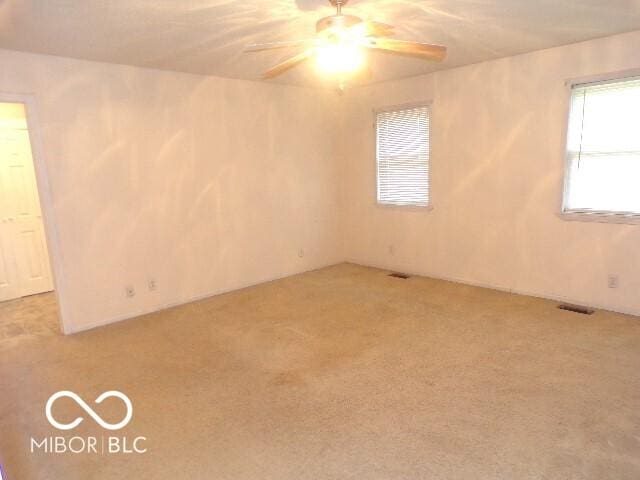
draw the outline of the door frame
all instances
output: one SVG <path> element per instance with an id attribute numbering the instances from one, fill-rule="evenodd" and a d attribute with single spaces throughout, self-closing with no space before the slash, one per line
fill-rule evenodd
<path id="1" fill-rule="evenodd" d="M 64 300 L 66 296 L 66 286 L 59 237 L 56 227 L 48 170 L 44 152 L 37 107 L 37 97 L 32 94 L 25 94 L 9 93 L 0 91 L 0 103 L 22 103 L 25 108 L 27 126 L 39 197 L 52 277 L 57 303 L 60 328 L 63 334 L 73 333 L 72 327 L 67 321 L 66 306 Z"/>

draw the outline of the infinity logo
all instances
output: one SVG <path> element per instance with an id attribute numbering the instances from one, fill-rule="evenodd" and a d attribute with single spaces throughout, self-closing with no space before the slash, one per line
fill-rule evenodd
<path id="1" fill-rule="evenodd" d="M 67 424 L 60 423 L 53 418 L 51 411 L 53 405 L 55 401 L 62 397 L 67 397 L 72 399 L 102 427 L 109 430 L 119 430 L 128 424 L 132 418 L 133 410 L 132 404 L 129 398 L 124 394 L 118 391 L 106 391 L 96 398 L 95 403 L 99 404 L 104 400 L 111 397 L 116 397 L 122 400 L 126 407 L 127 411 L 123 420 L 115 424 L 111 424 L 105 421 L 81 398 L 76 393 L 69 391 L 59 391 L 51 396 L 48 400 L 46 404 L 45 412 L 47 419 L 51 425 L 60 430 L 69 430 L 78 426 L 84 419 L 82 416 Z"/>

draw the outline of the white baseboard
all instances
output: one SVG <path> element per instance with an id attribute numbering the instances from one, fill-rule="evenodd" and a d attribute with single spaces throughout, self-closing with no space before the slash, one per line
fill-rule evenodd
<path id="1" fill-rule="evenodd" d="M 364 263 L 354 259 L 349 259 L 341 262 L 318 266 L 304 270 L 266 278 L 240 286 L 226 289 L 221 289 L 168 302 L 149 308 L 82 325 L 82 327 L 70 329 L 66 334 L 72 334 L 145 315 L 219 295 L 292 276 L 324 268 L 342 263 L 348 263 L 390 271 L 401 271 L 408 274 L 483 288 L 521 295 L 545 299 L 558 302 L 582 305 L 592 308 L 640 317 L 640 309 L 630 309 L 609 305 L 599 305 L 583 300 L 545 292 L 539 292 L 522 290 L 460 278 L 409 270 L 388 265 L 368 263 Z"/>
<path id="2" fill-rule="evenodd" d="M 67 335 L 81 332 L 146 315 L 162 311 L 167 309 L 194 302 L 215 296 L 239 290 L 285 278 L 305 273 L 340 264 L 345 262 L 338 262 L 325 265 L 316 266 L 311 268 L 265 278 L 239 286 L 223 289 L 216 290 L 163 303 L 149 308 L 143 309 L 85 324 L 78 328 L 74 326 L 63 333 Z"/>
<path id="3" fill-rule="evenodd" d="M 348 263 L 390 271 L 400 271 L 407 274 L 440 280 L 499 291 L 520 295 L 538 298 L 564 303 L 586 306 L 590 308 L 640 317 L 640 309 L 628 308 L 624 308 L 613 305 L 607 305 L 595 304 L 586 300 L 572 298 L 557 294 L 546 292 L 540 292 L 517 289 L 481 282 L 477 282 L 472 280 L 429 273 L 409 270 L 388 265 L 379 264 L 365 263 L 353 259 L 349 259 Z"/>

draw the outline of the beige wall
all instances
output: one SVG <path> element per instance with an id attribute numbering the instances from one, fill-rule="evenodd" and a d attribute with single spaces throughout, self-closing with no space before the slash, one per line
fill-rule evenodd
<path id="1" fill-rule="evenodd" d="M 341 153 L 346 167 L 347 219 L 344 223 L 347 257 L 355 262 L 577 302 L 640 314 L 640 226 L 573 222 L 559 219 L 564 161 L 563 130 L 567 121 L 567 79 L 640 68 L 640 31 L 629 34 L 493 61 L 400 81 L 390 82 L 352 91 L 347 95 Z M 432 134 L 432 196 L 434 209 L 429 212 L 375 206 L 375 149 L 371 109 L 419 101 L 433 101 Z M 607 289 L 608 273 L 620 275 L 620 289 Z"/>
<path id="2" fill-rule="evenodd" d="M 52 215 L 45 220 L 54 230 L 59 244 L 57 278 L 68 332 L 76 331 L 193 299 L 341 261 L 338 196 L 340 170 L 332 134 L 338 112 L 333 103 L 339 99 L 335 94 L 307 89 L 151 70 L 4 51 L 0 51 L 0 93 L 34 94 L 38 126 L 51 189 Z M 134 285 L 138 294 L 133 298 L 125 297 L 126 285 Z M 146 285 L 151 277 L 157 281 L 157 291 L 151 293 Z M 299 248 L 306 250 L 303 259 L 298 256 Z"/>
<path id="3" fill-rule="evenodd" d="M 69 333 L 202 297 L 345 260 L 577 302 L 640 314 L 640 226 L 569 222 L 558 219 L 563 169 L 563 129 L 566 122 L 566 79 L 640 67 L 636 46 L 640 41 L 640 32 L 628 34 L 349 91 L 342 97 L 316 90 L 141 69 L 5 51 L 0 51 L 0 92 L 33 96 L 53 205 L 46 222 L 53 229 L 57 280 Z M 426 100 L 433 101 L 432 152 L 432 212 L 375 206 L 375 168 L 372 108 Z M 620 289 L 612 290 L 605 286 L 609 272 L 620 275 Z M 133 284 L 138 295 L 127 299 L 124 288 Z M 147 282 L 155 278 L 158 291 L 149 292 Z"/>

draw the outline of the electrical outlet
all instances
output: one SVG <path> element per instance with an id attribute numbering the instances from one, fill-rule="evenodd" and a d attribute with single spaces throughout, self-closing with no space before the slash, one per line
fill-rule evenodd
<path id="1" fill-rule="evenodd" d="M 305 252 L 304 249 L 300 248 L 298 251 L 298 257 L 303 258 L 305 256 Z"/>
<path id="2" fill-rule="evenodd" d="M 157 288 L 157 284 L 155 279 L 150 279 L 148 282 L 148 287 L 149 291 L 155 291 Z"/>
<path id="3" fill-rule="evenodd" d="M 132 286 L 129 286 L 125 287 L 125 292 L 127 297 L 133 297 L 136 295 L 135 288 Z"/>
<path id="4" fill-rule="evenodd" d="M 619 277 L 616 275 L 611 274 L 611 275 L 608 276 L 608 288 L 610 288 L 614 289 L 619 287 Z"/>

